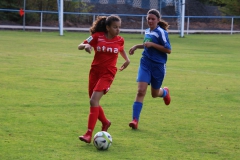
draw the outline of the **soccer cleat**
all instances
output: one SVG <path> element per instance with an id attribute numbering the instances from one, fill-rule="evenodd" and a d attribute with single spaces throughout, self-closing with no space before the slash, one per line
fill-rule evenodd
<path id="1" fill-rule="evenodd" d="M 106 133 L 108 129 L 111 125 L 111 121 L 110 123 L 109 119 L 107 124 L 103 124 L 102 127 L 102 131 L 106 131 Z"/>
<path id="2" fill-rule="evenodd" d="M 138 127 L 138 123 L 137 119 L 132 120 L 129 124 L 129 128 L 130 127 L 133 129 L 137 129 Z"/>
<path id="3" fill-rule="evenodd" d="M 168 88 L 166 87 L 162 88 L 167 91 L 167 94 L 163 99 L 166 105 L 169 105 L 171 101 L 170 92 Z"/>
<path id="4" fill-rule="evenodd" d="M 84 134 L 86 135 L 80 136 L 79 135 L 79 139 L 82 141 L 86 142 L 87 143 L 91 143 L 91 140 L 92 136 L 90 135 Z"/>

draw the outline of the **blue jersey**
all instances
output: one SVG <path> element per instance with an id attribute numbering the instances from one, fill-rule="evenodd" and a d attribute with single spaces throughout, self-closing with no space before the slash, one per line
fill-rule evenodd
<path id="1" fill-rule="evenodd" d="M 162 28 L 158 26 L 158 27 L 151 31 L 150 32 L 150 28 L 146 29 L 145 32 L 144 42 L 151 42 L 164 46 L 166 48 L 171 50 L 171 47 L 170 42 L 168 36 L 168 32 L 163 29 Z M 153 47 L 148 47 L 150 48 L 144 47 L 144 51 L 143 51 L 142 55 L 147 57 L 153 61 L 157 62 L 158 63 L 164 63 L 164 65 L 167 61 L 167 53 L 162 52 L 158 50 Z"/>

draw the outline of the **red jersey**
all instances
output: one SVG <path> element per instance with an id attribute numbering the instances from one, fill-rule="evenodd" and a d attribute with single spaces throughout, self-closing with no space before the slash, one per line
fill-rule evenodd
<path id="1" fill-rule="evenodd" d="M 84 41 L 84 44 L 90 44 L 94 49 L 95 53 L 94 58 L 92 64 L 92 66 L 97 66 L 107 68 L 112 67 L 116 68 L 116 66 L 118 55 L 119 52 L 123 51 L 124 47 L 124 39 L 120 36 L 116 36 L 112 39 L 107 39 L 104 32 L 97 32 L 93 34 L 90 37 Z"/>

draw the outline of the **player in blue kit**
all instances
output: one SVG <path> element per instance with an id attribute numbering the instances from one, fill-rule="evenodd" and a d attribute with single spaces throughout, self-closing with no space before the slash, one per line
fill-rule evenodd
<path id="1" fill-rule="evenodd" d="M 167 54 L 171 54 L 171 47 L 169 39 L 167 30 L 169 26 L 167 22 L 161 20 L 161 16 L 158 10 L 154 9 L 150 9 L 147 14 L 147 21 L 149 28 L 145 30 L 145 35 L 144 39 L 143 44 L 137 44 L 130 48 L 129 53 L 131 55 L 133 55 L 136 49 L 143 49 L 142 56 L 140 60 L 140 64 L 138 72 L 137 80 L 138 84 L 138 89 L 136 97 L 132 107 L 133 109 L 132 120 L 128 125 L 133 129 L 137 129 L 140 115 L 143 105 L 144 98 L 147 90 L 148 85 L 151 85 L 151 94 L 153 98 L 162 97 L 166 105 L 169 105 L 171 100 L 170 95 L 169 89 L 167 87 L 161 88 L 161 86 L 165 76 L 166 70 Z"/>

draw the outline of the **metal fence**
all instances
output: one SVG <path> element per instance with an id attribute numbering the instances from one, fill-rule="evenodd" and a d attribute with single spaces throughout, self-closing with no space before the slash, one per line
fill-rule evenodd
<path id="1" fill-rule="evenodd" d="M 195 33 L 227 33 L 229 34 L 240 33 L 240 16 L 185 16 L 185 24 L 184 31 L 186 34 Z M 59 30 L 58 13 L 57 11 L 43 11 L 29 10 L 25 10 L 25 17 L 34 17 L 34 23 L 30 18 L 26 18 L 26 22 L 22 23 L 24 17 L 19 17 L 20 23 L 14 23 L 8 24 L 0 23 L 0 29 L 7 29 L 38 30 L 41 32 L 45 30 Z M 64 30 L 69 31 L 89 31 L 89 27 L 90 27 L 97 16 L 106 16 L 111 14 L 95 13 L 88 13 L 68 12 L 64 12 Z M 126 14 L 118 14 L 122 20 L 122 32 L 143 33 L 146 28 L 147 28 L 146 15 Z M 180 33 L 178 22 L 179 16 L 169 16 L 163 15 L 162 18 L 169 23 L 170 27 L 169 29 L 169 33 Z M 19 10 L 7 9 L 0 9 L 0 12 L 19 12 Z"/>

